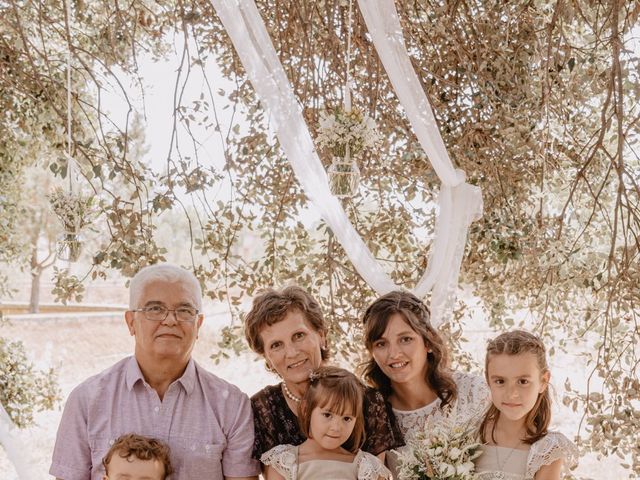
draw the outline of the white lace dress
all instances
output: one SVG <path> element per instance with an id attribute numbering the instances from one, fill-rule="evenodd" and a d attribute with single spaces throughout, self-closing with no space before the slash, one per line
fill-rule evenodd
<path id="1" fill-rule="evenodd" d="M 453 372 L 453 378 L 457 386 L 457 399 L 451 407 L 456 410 L 456 419 L 459 423 L 474 422 L 480 423 L 490 403 L 490 392 L 484 378 L 476 375 L 460 372 Z M 408 411 L 393 409 L 399 426 L 406 440 L 416 433 L 424 430 L 428 419 L 444 418 L 444 413 L 439 407 L 442 401 L 438 398 L 429 404 L 416 410 Z M 405 446 L 393 451 L 387 452 L 386 461 L 395 478 L 398 478 L 398 455 L 396 451 L 402 452 L 409 448 Z"/>
<path id="2" fill-rule="evenodd" d="M 559 432 L 549 432 L 545 437 L 532 444 L 529 450 L 516 450 L 509 448 L 487 445 L 482 446 L 483 454 L 475 460 L 478 480 L 533 480 L 536 473 L 542 466 L 549 465 L 559 459 L 563 459 L 563 476 L 567 474 L 569 469 L 577 466 L 578 453 L 575 445 Z"/>
<path id="3" fill-rule="evenodd" d="M 382 464 L 378 458 L 366 452 L 359 450 L 352 462 L 325 460 L 315 460 L 307 461 L 301 464 L 298 463 L 298 446 L 288 445 L 277 446 L 264 453 L 261 457 L 261 462 L 272 467 L 287 480 L 314 480 L 321 479 L 344 480 L 366 480 L 391 479 L 391 472 Z"/>

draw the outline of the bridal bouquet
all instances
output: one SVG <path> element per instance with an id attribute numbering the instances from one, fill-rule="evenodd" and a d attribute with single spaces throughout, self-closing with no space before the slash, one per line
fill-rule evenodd
<path id="1" fill-rule="evenodd" d="M 472 480 L 476 478 L 473 460 L 481 455 L 480 444 L 477 437 L 477 426 L 475 422 L 457 423 L 455 414 L 442 417 L 429 419 L 423 430 L 407 440 L 407 449 L 398 452 L 400 469 L 399 478 L 410 480 Z"/>
<path id="2" fill-rule="evenodd" d="M 319 131 L 316 141 L 318 146 L 322 148 L 327 148 L 331 150 L 333 155 L 343 157 L 346 153 L 346 146 L 349 145 L 350 154 L 355 155 L 364 150 L 375 148 L 380 142 L 381 138 L 376 129 L 375 121 L 367 115 L 356 109 L 347 112 L 341 109 L 337 109 L 332 112 L 324 112 L 320 114 L 320 120 Z"/>

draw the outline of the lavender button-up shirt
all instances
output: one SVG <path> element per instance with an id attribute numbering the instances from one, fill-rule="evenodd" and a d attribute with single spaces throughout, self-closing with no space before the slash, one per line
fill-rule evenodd
<path id="1" fill-rule="evenodd" d="M 171 460 L 175 471 L 171 480 L 223 480 L 223 476 L 236 477 L 253 476 L 259 474 L 259 464 L 251 458 L 254 436 L 252 411 L 248 397 L 237 388 L 203 369 L 191 358 L 183 375 L 171 384 L 161 402 L 156 391 L 146 384 L 135 357 L 128 357 L 101 373 L 86 380 L 72 391 L 67 401 L 57 435 L 50 474 L 65 480 L 100 480 L 104 473 L 101 460 L 116 439 L 125 433 L 135 433 L 156 438 L 168 444 L 171 450 Z"/>

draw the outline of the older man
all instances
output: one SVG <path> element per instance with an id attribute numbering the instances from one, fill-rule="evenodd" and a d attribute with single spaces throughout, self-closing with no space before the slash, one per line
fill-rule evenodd
<path id="1" fill-rule="evenodd" d="M 135 355 L 122 360 L 103 372 L 85 381 L 73 390 L 67 401 L 58 431 L 50 473 L 61 480 L 100 480 L 103 474 L 101 460 L 115 439 L 126 433 L 136 433 L 162 440 L 170 446 L 172 463 L 175 469 L 173 480 L 218 480 L 235 478 L 256 479 L 259 472 L 259 464 L 251 458 L 254 436 L 252 414 L 249 399 L 239 389 L 203 369 L 190 356 L 203 320 L 201 287 L 196 278 L 186 270 L 169 264 L 161 264 L 143 268 L 132 280 L 130 286 L 130 309 L 125 315 L 127 327 L 135 339 Z"/>

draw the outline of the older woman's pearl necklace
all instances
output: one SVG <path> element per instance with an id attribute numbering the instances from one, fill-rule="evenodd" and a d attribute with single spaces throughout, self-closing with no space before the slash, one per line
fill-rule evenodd
<path id="1" fill-rule="evenodd" d="M 300 403 L 301 402 L 301 398 L 293 394 L 288 388 L 286 382 L 282 382 L 284 392 L 287 397 L 296 403 Z"/>

